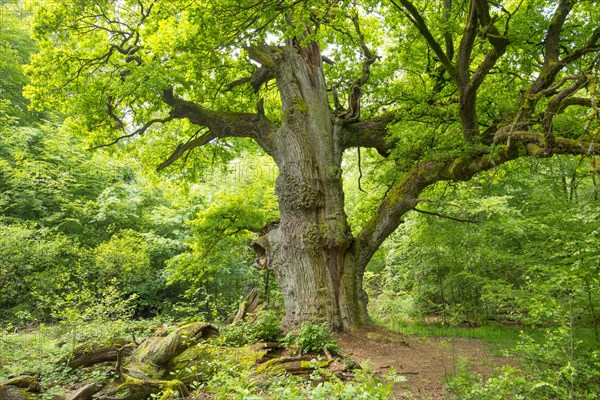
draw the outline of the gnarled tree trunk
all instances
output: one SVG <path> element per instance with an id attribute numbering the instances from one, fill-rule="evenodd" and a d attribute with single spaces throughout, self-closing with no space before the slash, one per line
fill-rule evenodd
<path id="1" fill-rule="evenodd" d="M 330 109 L 318 45 L 312 43 L 305 47 L 285 46 L 274 70 L 283 106 L 283 119 L 281 125 L 270 138 L 272 145 L 270 151 L 280 170 L 275 189 L 280 209 L 280 224 L 257 242 L 261 256 L 267 256 L 267 266 L 276 276 L 283 292 L 287 314 L 285 325 L 292 327 L 309 320 L 323 320 L 338 329 L 347 329 L 367 320 L 366 297 L 362 294 L 361 277 L 354 257 L 349 253 L 353 240 L 344 209 L 341 162 L 343 151 L 340 138 L 340 130 Z"/>

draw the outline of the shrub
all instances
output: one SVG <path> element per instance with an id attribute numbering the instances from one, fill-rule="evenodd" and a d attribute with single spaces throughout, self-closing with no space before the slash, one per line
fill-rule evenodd
<path id="1" fill-rule="evenodd" d="M 287 346 L 297 345 L 301 353 L 304 354 L 311 352 L 321 352 L 327 350 L 338 351 L 339 347 L 335 339 L 333 338 L 331 330 L 328 325 L 309 322 L 305 322 L 298 332 L 291 332 L 282 339 L 282 343 Z"/>
<path id="2" fill-rule="evenodd" d="M 261 311 L 253 325 L 250 329 L 250 341 L 256 341 L 260 340 L 267 341 L 275 341 L 281 336 L 281 317 L 278 313 L 268 310 L 266 311 Z"/>

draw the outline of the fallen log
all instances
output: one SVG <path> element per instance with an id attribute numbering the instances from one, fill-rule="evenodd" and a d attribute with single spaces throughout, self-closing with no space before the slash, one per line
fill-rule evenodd
<path id="1" fill-rule="evenodd" d="M 100 400 L 145 400 L 150 398 L 152 394 L 161 392 L 160 400 L 186 398 L 190 393 L 184 383 L 178 380 L 165 380 L 139 379 L 127 375 L 123 375 L 123 379 L 119 382 L 115 382 L 102 390 L 102 392 L 95 394 L 94 398 Z"/>
<path id="2" fill-rule="evenodd" d="M 173 360 L 190 348 L 195 346 L 202 340 L 218 334 L 218 328 L 208 323 L 201 322 L 183 325 L 170 334 L 166 336 L 148 338 L 126 359 L 119 357 L 117 369 L 120 378 L 93 396 L 97 400 L 147 400 L 152 394 L 161 393 L 160 400 L 183 398 L 189 395 L 189 391 L 183 382 L 178 379 L 170 379 L 170 367 Z"/>
<path id="3" fill-rule="evenodd" d="M 203 322 L 186 324 L 165 337 L 152 337 L 143 342 L 135 351 L 132 355 L 132 359 L 137 363 L 147 363 L 158 366 L 164 366 L 171 360 L 179 355 L 188 348 L 196 344 L 203 339 L 218 335 L 218 328 L 211 324 Z"/>
<path id="4" fill-rule="evenodd" d="M 6 386 L 0 386 L 0 400 L 29 400 L 30 398 L 26 390 L 12 385 L 8 385 Z"/>
<path id="5" fill-rule="evenodd" d="M 72 368 L 77 368 L 86 367 L 100 363 L 107 362 L 113 362 L 118 361 L 119 351 L 123 357 L 132 353 L 136 345 L 124 339 L 118 338 L 112 340 L 112 343 L 108 346 L 90 345 L 86 344 L 79 346 L 74 349 L 72 357 L 67 364 Z"/>
<path id="6" fill-rule="evenodd" d="M 38 392 L 41 390 L 39 382 L 39 375 L 23 375 L 14 377 L 4 381 L 0 383 L 0 387 L 10 386 L 15 387 L 22 389 L 26 389 L 26 391 L 31 392 Z"/>
<path id="7" fill-rule="evenodd" d="M 95 382 L 85 385 L 71 393 L 67 396 L 66 400 L 88 400 L 92 398 L 92 396 L 99 392 L 103 388 L 103 384 Z"/>

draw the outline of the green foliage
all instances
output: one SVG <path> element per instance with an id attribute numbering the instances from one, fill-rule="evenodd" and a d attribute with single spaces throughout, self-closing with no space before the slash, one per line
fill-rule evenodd
<path id="1" fill-rule="evenodd" d="M 522 368 L 506 367 L 488 380 L 470 375 L 466 368 L 449 382 L 456 399 L 551 398 L 596 398 L 599 390 L 597 353 L 598 335 L 599 253 L 593 243 L 597 243 L 598 190 L 595 176 L 584 165 L 586 159 L 556 158 L 542 163 L 515 162 L 504 166 L 489 174 L 483 174 L 468 184 L 446 185 L 431 189 L 424 195 L 433 201 L 417 206 L 427 211 L 473 221 L 468 223 L 422 214 L 409 216 L 401 231 L 380 254 L 367 277 L 367 287 L 372 295 L 371 310 L 376 319 L 408 333 L 475 337 L 501 344 L 511 349 L 508 354 L 520 361 Z M 516 330 L 508 331 L 504 324 L 516 324 L 525 334 L 515 339 Z M 420 325 L 413 322 L 430 320 L 440 322 L 435 325 Z M 490 329 L 507 331 L 505 335 L 489 334 Z M 491 323 L 500 325 L 499 329 L 492 326 L 472 327 Z"/>
<path id="2" fill-rule="evenodd" d="M 314 400 L 324 400 L 328 399 L 343 400 L 363 399 L 364 400 L 381 400 L 388 399 L 393 397 L 392 387 L 395 382 L 404 382 L 405 378 L 400 375 L 396 375 L 393 369 L 385 376 L 380 378 L 375 373 L 364 366 L 355 372 L 355 381 L 346 383 L 336 379 L 323 382 L 318 384 L 310 393 L 310 398 Z"/>
<path id="3" fill-rule="evenodd" d="M 91 321 L 99 323 L 103 321 L 128 320 L 133 316 L 137 295 L 133 294 L 128 297 L 115 287 L 116 281 L 112 279 L 108 286 L 94 290 L 93 293 L 89 288 L 85 288 L 68 293 L 63 297 L 45 299 L 51 304 L 50 309 L 54 318 L 69 326 Z"/>
<path id="4" fill-rule="evenodd" d="M 0 75 L 2 79 L 0 83 L 0 128 L 16 123 L 20 125 L 25 125 L 34 121 L 36 116 L 28 110 L 28 101 L 22 96 L 22 87 L 26 84 L 27 80 L 23 70 L 23 65 L 27 63 L 31 54 L 36 50 L 36 46 L 19 20 L 4 9 L 4 5 L 0 3 Z"/>
<path id="5" fill-rule="evenodd" d="M 2 311 L 0 315 L 0 320 L 9 321 L 16 324 L 25 324 L 37 319 L 42 319 L 49 316 L 44 314 L 48 310 L 41 304 L 35 304 L 40 300 L 59 291 L 61 285 L 67 283 L 72 275 L 68 272 L 82 255 L 73 242 L 63 235 L 51 235 L 49 231 L 43 229 L 39 230 L 26 225 L 8 225 L 0 224 L 0 302 Z M 73 281 L 69 284 L 76 285 L 77 281 Z"/>
<path id="6" fill-rule="evenodd" d="M 110 160 L 106 154 L 85 152 L 83 142 L 71 134 L 69 129 L 52 124 L 39 128 L 19 128 L 0 132 L 0 181 L 3 185 L 0 197 L 0 213 L 3 223 L 14 227 L 3 235 L 5 256 L 1 264 L 7 275 L 1 282 L 8 316 L 12 303 L 25 309 L 13 322 L 61 315 L 52 309 L 74 291 L 98 291 L 106 284 L 112 285 L 127 299 L 134 295 L 135 315 L 148 317 L 164 311 L 185 317 L 201 314 L 206 318 L 225 318 L 233 311 L 243 290 L 255 283 L 256 273 L 251 270 L 252 254 L 247 244 L 268 220 L 276 218 L 276 204 L 272 193 L 267 192 L 272 176 L 250 168 L 251 159 L 242 166 L 245 176 L 235 169 L 207 179 L 207 184 L 190 189 L 187 183 L 176 184 L 158 183 L 154 174 L 128 156 Z M 213 194 L 220 183 L 239 180 L 245 189 L 233 186 L 219 194 Z M 203 209 L 207 197 L 216 205 Z M 42 277 L 44 284 L 33 284 Z"/>
<path id="7" fill-rule="evenodd" d="M 262 170 L 253 169 L 258 161 L 251 157 L 232 166 L 231 173 L 222 177 L 215 177 L 211 180 L 207 179 L 207 185 L 212 190 L 208 202 L 212 205 L 198 211 L 187 221 L 190 231 L 187 241 L 187 251 L 170 259 L 165 270 L 168 284 L 184 292 L 185 301 L 176 305 L 181 315 L 200 312 L 205 318 L 216 319 L 225 319 L 235 311 L 241 294 L 248 289 L 258 285 L 258 272 L 251 267 L 255 256 L 248 244 L 267 223 L 277 218 L 277 205 L 271 188 L 273 184 L 272 176 L 263 174 Z M 224 181 L 233 185 L 224 187 L 217 184 Z"/>
<path id="8" fill-rule="evenodd" d="M 372 263 L 373 277 L 367 276 L 368 288 L 381 302 L 372 302 L 373 309 L 385 319 L 401 314 L 411 318 L 435 315 L 450 324 L 472 323 L 477 324 L 491 319 L 515 321 L 520 324 L 541 325 L 556 323 L 572 306 L 583 324 L 596 325 L 600 300 L 597 296 L 598 280 L 598 254 L 592 243 L 597 242 L 597 227 L 592 221 L 598 213 L 595 180 L 577 159 L 560 158 L 533 167 L 525 162 L 516 162 L 479 177 L 469 184 L 445 185 L 430 189 L 424 196 L 432 200 L 429 204 L 419 204 L 418 209 L 472 222 L 461 222 L 425 214 L 415 214 L 408 217 L 400 232 L 392 237 Z M 402 314 L 390 313 L 392 308 Z"/>
<path id="9" fill-rule="evenodd" d="M 259 284 L 248 243 L 279 216 L 273 192 L 275 169 L 263 150 L 234 138 L 214 140 L 180 160 L 174 169 L 159 177 L 153 170 L 178 145 L 206 132 L 187 120 L 166 122 L 159 133 L 156 125 L 106 151 L 86 152 L 87 146 L 105 143 L 170 114 L 160 98 L 164 88 L 174 87 L 178 95 L 210 109 L 256 113 L 256 101 L 263 98 L 266 115 L 273 121 L 281 120 L 281 100 L 274 85 L 262 85 L 255 94 L 243 86 L 222 90 L 229 83 L 249 76 L 256 69 L 247 56 L 247 44 L 316 41 L 335 63 L 325 66 L 329 90 L 343 94 L 359 74 L 364 59 L 357 57 L 356 36 L 348 15 L 359 15 L 365 42 L 380 56 L 362 90 L 362 117 L 392 110 L 397 115 L 388 132 L 398 145 L 386 161 L 370 150 L 363 151 L 362 168 L 372 177 L 358 186 L 363 170 L 351 166 L 345 176 L 347 211 L 354 233 L 363 227 L 388 189 L 418 162 L 480 151 L 480 147 L 464 145 L 457 111 L 460 101 L 457 88 L 416 28 L 390 4 L 372 1 L 352 2 L 285 1 L 256 3 L 214 0 L 192 5 L 177 0 L 152 2 L 144 0 L 102 1 L 48 0 L 36 14 L 33 29 L 36 45 L 18 20 L 4 13 L 5 1 L 0 7 L 0 325 L 14 329 L 43 321 L 62 322 L 57 328 L 107 322 L 124 332 L 135 323 L 126 319 L 160 314 L 184 318 L 223 319 L 234 311 L 242 292 Z M 425 213 L 406 215 L 405 224 L 376 255 L 365 278 L 375 318 L 392 325 L 430 317 L 453 327 L 494 322 L 546 329 L 545 337 L 523 337 L 515 350 L 524 356 L 523 370 L 509 368 L 482 384 L 465 373 L 456 377 L 452 389 L 463 398 L 542 398 L 597 397 L 600 326 L 600 253 L 598 249 L 598 177 L 586 160 L 563 157 L 540 163 L 518 161 L 477 177 L 470 184 L 439 184 L 423 193 L 417 208 Z M 490 11 L 494 22 L 505 26 L 511 44 L 477 93 L 481 129 L 505 123 L 539 72 L 552 1 L 508 1 Z M 272 384 L 272 393 L 287 398 L 387 398 L 391 386 L 372 375 L 359 376 L 358 382 L 349 385 L 333 380 L 309 386 L 287 378 Z M 216 398 L 270 396 L 248 369 L 229 359 L 207 385 Z M 592 2 L 576 2 L 561 32 L 560 55 L 582 46 L 600 17 Z M 553 128 L 565 137 L 593 136 L 598 128 L 596 104 L 591 107 L 567 107 L 556 116 Z M 254 324 L 239 324 L 223 330 L 223 339 L 235 345 L 279 337 L 279 315 L 261 312 Z M 461 37 L 466 7 L 453 7 L 448 17 L 436 3 L 419 6 L 434 38 Z M 303 353 L 337 349 L 327 326 L 309 323 L 283 340 Z M 39 371 L 63 380 L 68 372 L 47 367 L 66 350 L 52 349 L 50 359 L 37 358 L 23 348 L 39 349 L 28 335 L 20 346 L 11 335 L 0 343 L 2 354 L 15 354 L 19 365 L 29 366 L 26 356 L 45 365 Z M 486 32 L 481 32 L 469 57 L 473 67 L 491 51 Z M 593 97 L 597 89 L 596 66 L 578 95 Z M 556 77 L 568 82 L 580 72 L 572 64 Z M 28 109 L 30 99 L 34 108 L 51 107 L 46 119 Z M 351 149 L 343 166 L 358 163 L 358 153 Z M 431 214 L 451 215 L 470 222 L 442 219 Z M 581 66 L 596 54 L 582 52 Z M 543 114 L 544 99 L 531 114 Z M 93 379 L 107 379 L 99 369 Z M 591 332 L 583 342 L 581 331 Z M 114 124 L 121 118 L 124 130 Z M 308 26 L 318 20 L 318 30 Z"/>
<path id="10" fill-rule="evenodd" d="M 300 353 L 305 354 L 313 352 L 334 351 L 339 351 L 339 347 L 334 337 L 333 339 L 331 328 L 327 324 L 323 324 L 310 322 L 305 322 L 298 331 L 293 331 L 289 333 L 280 341 L 288 347 L 297 346 Z"/>
<path id="11" fill-rule="evenodd" d="M 275 341 L 280 338 L 282 332 L 281 327 L 281 323 L 282 315 L 272 310 L 262 309 L 257 315 L 248 317 L 247 319 L 237 323 L 223 326 L 220 330 L 220 336 L 216 339 L 218 343 L 228 346 L 241 346 L 259 341 Z"/>
<path id="12" fill-rule="evenodd" d="M 50 326 L 42 324 L 35 329 L 0 331 L 0 354 L 2 354 L 2 363 L 0 363 L 0 381 L 27 371 L 32 371 L 40 374 L 43 392 L 38 395 L 41 399 L 49 398 L 53 395 L 63 396 L 67 394 L 66 388 L 81 385 L 81 382 L 106 382 L 115 379 L 114 371 L 107 370 L 105 365 L 99 365 L 83 369 L 72 369 L 65 364 L 75 348 L 80 345 L 93 346 L 107 346 L 116 338 L 132 339 L 132 335 L 141 341 L 148 337 L 161 322 L 156 320 L 110 320 L 84 321 L 79 320 L 73 324 L 64 323 Z"/>
<path id="13" fill-rule="evenodd" d="M 282 316 L 281 314 L 271 310 L 262 310 L 258 315 L 256 319 L 253 323 L 251 334 L 251 341 L 256 341 L 260 340 L 268 342 L 269 341 L 275 341 L 280 337 L 282 332 L 281 325 Z"/>
<path id="14" fill-rule="evenodd" d="M 455 399 L 526 399 L 531 398 L 558 399 L 576 398 L 587 399 L 597 398 L 600 393 L 600 354 L 598 350 L 581 352 L 571 343 L 572 333 L 565 327 L 550 330 L 541 340 L 536 340 L 524 335 L 516 350 L 524 367 L 505 366 L 492 377 L 484 379 L 480 376 L 475 376 L 469 373 L 466 364 L 462 366 L 457 374 L 449 380 L 448 385 Z"/>
<path id="15" fill-rule="evenodd" d="M 227 325 L 221 328 L 219 337 L 217 338 L 217 342 L 223 345 L 233 346 L 236 347 L 245 345 L 249 343 L 249 332 L 250 328 L 244 323 L 235 324 Z"/>

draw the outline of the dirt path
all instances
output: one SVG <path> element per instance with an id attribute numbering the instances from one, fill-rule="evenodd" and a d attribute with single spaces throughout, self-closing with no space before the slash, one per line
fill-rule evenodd
<path id="1" fill-rule="evenodd" d="M 373 369 L 385 373 L 391 367 L 395 368 L 397 373 L 406 377 L 406 382 L 395 385 L 394 391 L 398 399 L 447 399 L 451 395 L 445 387 L 445 377 L 456 373 L 457 364 L 461 358 L 467 358 L 470 372 L 483 375 L 485 377 L 490 376 L 496 367 L 508 364 L 515 364 L 511 359 L 493 356 L 489 346 L 480 340 L 455 338 L 426 338 L 415 336 L 398 334 L 379 326 L 368 325 L 352 333 L 341 334 L 337 336 L 338 342 L 344 351 L 361 363 L 368 360 Z"/>

